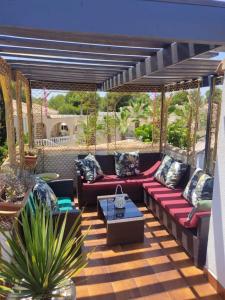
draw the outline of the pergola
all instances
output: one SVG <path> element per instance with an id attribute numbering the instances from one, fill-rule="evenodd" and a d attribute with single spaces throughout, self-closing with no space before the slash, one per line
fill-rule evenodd
<path id="1" fill-rule="evenodd" d="M 187 87 L 210 86 L 209 112 L 213 93 L 213 80 L 219 62 L 216 58 L 217 53 L 225 50 L 225 5 L 224 1 L 208 0 L 151 0 L 119 0 L 107 1 L 103 0 L 55 1 L 33 0 L 11 1 L 3 0 L 1 4 L 0 23 L 0 81 L 3 92 L 6 110 L 7 139 L 9 150 L 10 165 L 15 165 L 15 146 L 12 103 L 12 96 L 10 90 L 10 79 L 16 80 L 18 121 L 18 127 L 21 133 L 19 138 L 20 154 L 20 163 L 22 168 L 24 155 L 23 134 L 21 115 L 21 84 L 25 87 L 28 112 L 29 138 L 29 146 L 33 147 L 31 89 L 45 87 L 63 90 L 141 92 L 148 92 L 153 91 L 162 93 L 162 112 L 165 91 L 178 90 Z M 206 143 L 206 161 L 210 148 L 209 144 L 210 136 L 210 112 L 208 115 Z M 161 122 L 161 134 L 164 127 Z M 219 143 L 219 152 L 221 147 Z"/>

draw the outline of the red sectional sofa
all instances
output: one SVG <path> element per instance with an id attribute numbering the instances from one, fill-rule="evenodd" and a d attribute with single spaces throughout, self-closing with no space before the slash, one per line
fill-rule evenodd
<path id="1" fill-rule="evenodd" d="M 123 192 L 128 194 L 135 203 L 143 202 L 143 189 L 142 184 L 149 181 L 153 180 L 153 176 L 160 164 L 161 156 L 163 156 L 159 153 L 139 153 L 139 165 L 141 173 L 137 176 L 124 178 L 118 178 L 115 174 L 115 163 L 113 154 L 109 155 L 96 155 L 95 157 L 99 163 L 104 173 L 104 178 L 100 179 L 93 183 L 88 183 L 84 182 L 80 174 L 78 169 L 76 169 L 76 187 L 79 206 L 80 208 L 88 206 L 92 206 L 97 204 L 97 196 L 100 195 L 114 194 L 117 185 L 119 184 L 123 187 Z M 83 159 L 86 155 L 79 155 L 77 159 Z"/>
<path id="2" fill-rule="evenodd" d="M 160 165 L 162 154 L 158 153 L 140 153 L 140 169 L 141 173 L 139 176 L 124 178 L 118 178 L 115 174 L 114 155 L 97 155 L 95 156 L 100 164 L 105 175 L 103 178 L 93 183 L 87 183 L 83 181 L 77 169 L 77 192 L 79 207 L 90 206 L 96 205 L 98 195 L 114 194 L 116 186 L 119 184 L 123 187 L 123 192 L 128 194 L 134 202 L 144 202 L 147 208 L 153 213 L 175 238 L 193 258 L 196 265 L 200 267 L 204 266 L 206 258 L 206 254 L 210 216 L 210 212 L 199 212 L 195 214 L 191 221 L 187 221 L 187 217 L 193 207 L 182 195 L 182 193 L 193 171 L 189 168 L 176 189 L 171 189 L 166 187 L 154 179 L 154 174 Z M 77 158 L 81 159 L 86 156 L 81 155 Z"/>

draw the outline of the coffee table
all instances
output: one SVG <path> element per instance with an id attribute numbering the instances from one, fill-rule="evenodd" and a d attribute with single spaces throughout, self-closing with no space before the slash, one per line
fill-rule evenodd
<path id="1" fill-rule="evenodd" d="M 123 209 L 116 209 L 113 202 L 116 195 L 105 195 L 103 196 L 97 196 L 97 207 L 98 217 L 102 219 L 106 225 L 107 241 L 107 245 L 112 245 L 134 243 L 143 242 L 144 236 L 144 217 L 138 208 L 130 198 L 126 194 L 126 207 Z"/>

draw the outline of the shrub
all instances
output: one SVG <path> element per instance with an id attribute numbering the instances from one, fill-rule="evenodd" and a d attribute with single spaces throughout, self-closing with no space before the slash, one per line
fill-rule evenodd
<path id="1" fill-rule="evenodd" d="M 0 146 L 0 164 L 1 164 L 7 155 L 8 152 L 7 147 L 5 144 L 4 146 Z"/>
<path id="2" fill-rule="evenodd" d="M 188 142 L 188 129 L 184 121 L 182 120 L 178 120 L 168 126 L 168 132 L 167 130 L 168 138 L 168 143 L 176 147 L 183 149 L 187 148 Z"/>
<path id="3" fill-rule="evenodd" d="M 140 126 L 135 129 L 135 136 L 139 139 L 144 142 L 151 142 L 152 140 L 152 126 L 153 128 L 152 124 L 145 124 Z"/>

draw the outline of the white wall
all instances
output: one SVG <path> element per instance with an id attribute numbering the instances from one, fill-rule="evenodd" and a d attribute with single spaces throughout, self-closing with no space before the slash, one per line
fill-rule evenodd
<path id="1" fill-rule="evenodd" d="M 225 287 L 225 81 L 223 87 L 223 96 L 220 123 L 219 135 L 218 139 L 217 160 L 215 170 L 215 176 L 214 187 L 213 200 L 212 215 L 210 224 L 208 245 L 207 258 L 207 268 L 210 273 Z"/>

